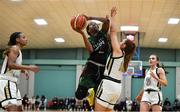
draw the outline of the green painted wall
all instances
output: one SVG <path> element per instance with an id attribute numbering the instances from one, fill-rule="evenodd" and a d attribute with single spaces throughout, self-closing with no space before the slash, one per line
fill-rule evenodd
<path id="1" fill-rule="evenodd" d="M 131 84 L 131 98 L 134 100 L 140 91 L 142 89 L 143 85 L 144 78 L 133 78 Z"/>
<path id="2" fill-rule="evenodd" d="M 159 56 L 161 61 L 176 61 L 176 56 L 179 56 L 177 54 L 178 50 L 168 49 L 160 49 L 146 48 L 141 48 L 140 59 L 140 60 L 147 61 L 148 61 L 148 59 L 150 55 L 151 54 L 155 54 Z M 179 55 L 180 57 L 180 54 Z"/>
<path id="3" fill-rule="evenodd" d="M 166 75 L 168 82 L 168 83 L 167 87 L 162 88 L 163 96 L 164 100 L 166 98 L 169 98 L 171 102 L 173 104 L 172 102 L 174 102 L 176 95 L 176 73 L 175 68 L 167 68 L 167 71 L 170 73 Z"/>
<path id="4" fill-rule="evenodd" d="M 74 66 L 41 66 L 41 71 L 36 74 L 35 77 L 35 95 L 43 95 L 47 96 L 48 99 L 50 99 L 55 96 L 64 97 L 68 97 L 66 96 L 72 97 L 74 96 L 76 81 L 75 83 L 76 75 L 76 67 Z"/>

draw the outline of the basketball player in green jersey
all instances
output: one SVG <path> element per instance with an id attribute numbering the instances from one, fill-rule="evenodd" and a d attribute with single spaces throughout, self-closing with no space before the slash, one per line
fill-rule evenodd
<path id="1" fill-rule="evenodd" d="M 87 38 L 84 32 L 85 31 L 78 30 L 74 30 L 81 34 L 82 35 L 86 49 L 89 53 L 90 55 L 81 75 L 80 78 L 78 87 L 75 93 L 76 98 L 80 100 L 88 96 L 88 91 L 90 88 L 94 88 L 95 92 L 103 76 L 104 71 L 107 58 L 107 57 L 109 54 L 110 50 L 108 38 L 109 22 L 109 20 L 106 16 L 105 18 L 101 17 L 91 17 L 84 15 L 86 18 L 86 19 L 91 22 L 87 25 L 86 29 L 87 33 L 89 36 L 89 38 Z M 92 22 L 89 20 L 97 20 L 102 22 L 102 28 L 100 29 L 98 24 L 94 22 Z M 92 94 L 91 96 L 93 96 Z"/>

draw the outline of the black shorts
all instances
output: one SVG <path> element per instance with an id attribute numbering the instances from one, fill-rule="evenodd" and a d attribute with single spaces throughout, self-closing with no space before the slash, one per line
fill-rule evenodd
<path id="1" fill-rule="evenodd" d="M 79 85 L 89 88 L 94 88 L 96 90 L 99 84 L 103 78 L 103 74 L 104 74 L 105 67 L 99 66 L 96 65 L 90 62 L 87 62 L 84 69 L 83 70 L 83 71 L 80 77 L 79 84 Z"/>
<path id="2" fill-rule="evenodd" d="M 90 88 L 94 88 L 95 93 L 97 89 L 99 84 L 103 78 L 103 75 L 105 67 L 99 66 L 96 65 L 90 62 L 87 62 L 83 71 L 81 75 L 79 80 L 79 84 L 77 89 L 75 93 L 76 98 L 80 100 L 84 98 L 88 95 L 88 89 Z"/>

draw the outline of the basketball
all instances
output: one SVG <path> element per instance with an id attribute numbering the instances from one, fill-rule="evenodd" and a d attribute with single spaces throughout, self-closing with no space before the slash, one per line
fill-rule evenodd
<path id="1" fill-rule="evenodd" d="M 86 16 L 80 15 L 72 17 L 71 22 L 71 27 L 74 29 L 83 30 L 86 26 L 87 21 L 85 17 Z"/>

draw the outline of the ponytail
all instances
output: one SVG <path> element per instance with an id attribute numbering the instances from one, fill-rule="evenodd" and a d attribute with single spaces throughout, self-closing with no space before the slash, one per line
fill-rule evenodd
<path id="1" fill-rule="evenodd" d="M 7 56 L 9 52 L 10 47 L 8 47 L 10 46 L 6 47 L 2 55 L 2 56 L 4 59 L 6 55 Z"/>
<path id="2" fill-rule="evenodd" d="M 127 39 L 125 42 L 126 46 L 124 49 L 125 54 L 124 61 L 124 72 L 126 72 L 128 67 L 129 61 L 132 59 L 133 55 L 134 52 L 136 47 L 135 42 L 134 44 L 131 40 Z"/>
<path id="3" fill-rule="evenodd" d="M 159 68 L 162 68 L 165 72 L 165 74 L 168 74 L 170 72 L 167 72 L 164 65 L 162 63 L 161 66 L 158 62 L 156 66 Z M 157 55 L 153 54 L 151 55 L 155 55 L 157 59 L 157 61 L 160 61 L 160 59 Z"/>
<path id="4" fill-rule="evenodd" d="M 158 68 L 162 68 L 164 70 L 165 74 L 168 74 L 170 72 L 166 71 L 164 64 L 161 64 L 161 67 L 158 62 L 157 66 Z"/>
<path id="5" fill-rule="evenodd" d="M 15 32 L 11 34 L 9 38 L 8 45 L 7 49 L 6 47 L 3 53 L 3 58 L 7 55 L 8 55 L 10 47 L 14 45 L 16 45 L 16 38 L 19 38 L 21 33 L 23 32 Z"/>
<path id="6" fill-rule="evenodd" d="M 23 32 L 15 32 L 11 34 L 9 39 L 8 46 L 16 45 L 16 38 L 19 38 L 21 33 Z"/>

